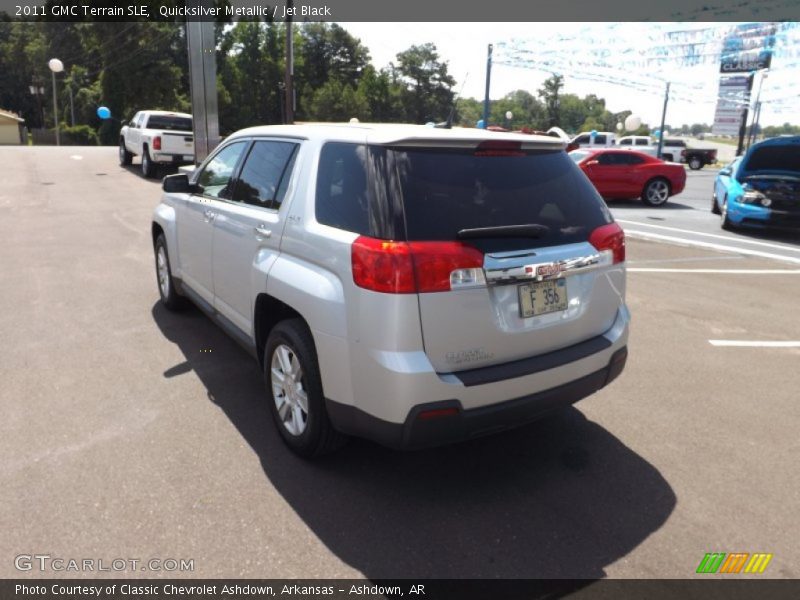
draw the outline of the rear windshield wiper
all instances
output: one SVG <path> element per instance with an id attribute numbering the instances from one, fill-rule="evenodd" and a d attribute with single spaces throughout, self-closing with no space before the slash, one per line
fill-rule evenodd
<path id="1" fill-rule="evenodd" d="M 540 224 L 522 224 L 518 225 L 512 225 L 476 228 L 462 229 L 457 232 L 457 238 L 462 239 L 489 238 L 516 237 L 539 238 L 549 233 L 550 229 L 548 226 Z"/>

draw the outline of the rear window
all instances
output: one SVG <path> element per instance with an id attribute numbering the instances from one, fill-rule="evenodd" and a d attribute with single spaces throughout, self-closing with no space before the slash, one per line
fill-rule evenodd
<path id="1" fill-rule="evenodd" d="M 170 131 L 192 131 L 192 119 L 186 117 L 166 115 L 151 115 L 147 121 L 146 128 L 153 129 L 158 129 Z"/>
<path id="2" fill-rule="evenodd" d="M 538 238 L 488 238 L 468 241 L 486 251 L 550 246 L 586 241 L 592 230 L 612 221 L 607 208 L 593 186 L 564 151 L 521 151 L 519 155 L 477 156 L 474 149 L 416 149 L 396 148 L 391 150 L 405 215 L 407 240 L 455 240 L 460 230 L 479 228 L 534 224 L 547 225 L 547 233 Z"/>

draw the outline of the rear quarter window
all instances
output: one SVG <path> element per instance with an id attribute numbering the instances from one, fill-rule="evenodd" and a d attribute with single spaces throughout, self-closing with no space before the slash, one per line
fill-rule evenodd
<path id="1" fill-rule="evenodd" d="M 324 145 L 320 153 L 316 189 L 315 212 L 316 220 L 320 223 L 341 229 L 365 235 L 370 234 L 367 188 L 367 153 L 366 146 L 357 144 L 332 142 Z"/>

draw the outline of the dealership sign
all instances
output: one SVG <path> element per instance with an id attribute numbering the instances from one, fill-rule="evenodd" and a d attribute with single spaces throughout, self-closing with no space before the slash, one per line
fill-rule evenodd
<path id="1" fill-rule="evenodd" d="M 728 135 L 735 136 L 739 134 L 742 122 L 749 105 L 754 71 L 769 68 L 775 43 L 776 24 L 772 23 L 749 23 L 736 26 L 724 39 L 721 55 L 719 92 L 712 132 L 718 135 Z"/>

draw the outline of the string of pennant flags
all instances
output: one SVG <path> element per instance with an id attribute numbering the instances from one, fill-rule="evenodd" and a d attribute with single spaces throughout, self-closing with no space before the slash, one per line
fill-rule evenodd
<path id="1" fill-rule="evenodd" d="M 671 81 L 670 99 L 713 104 L 719 100 L 720 94 L 706 77 L 699 81 L 692 81 L 692 68 L 719 64 L 727 57 L 761 53 L 770 55 L 770 72 L 779 75 L 800 69 L 800 22 L 727 24 L 720 25 L 667 23 L 649 24 L 644 36 L 640 25 L 621 23 L 606 25 L 589 25 L 571 33 L 557 32 L 544 39 L 528 40 L 514 39 L 496 44 L 494 63 L 516 68 L 563 74 L 578 79 L 617 85 L 645 93 L 662 95 L 666 81 Z M 796 111 L 800 87 L 800 77 L 771 77 L 769 88 L 761 96 L 762 102 L 769 103 L 771 112 Z M 735 94 L 724 97 L 728 104 L 746 106 L 750 103 L 749 93 L 737 98 Z M 679 73 L 679 77 L 670 76 L 669 69 Z"/>

